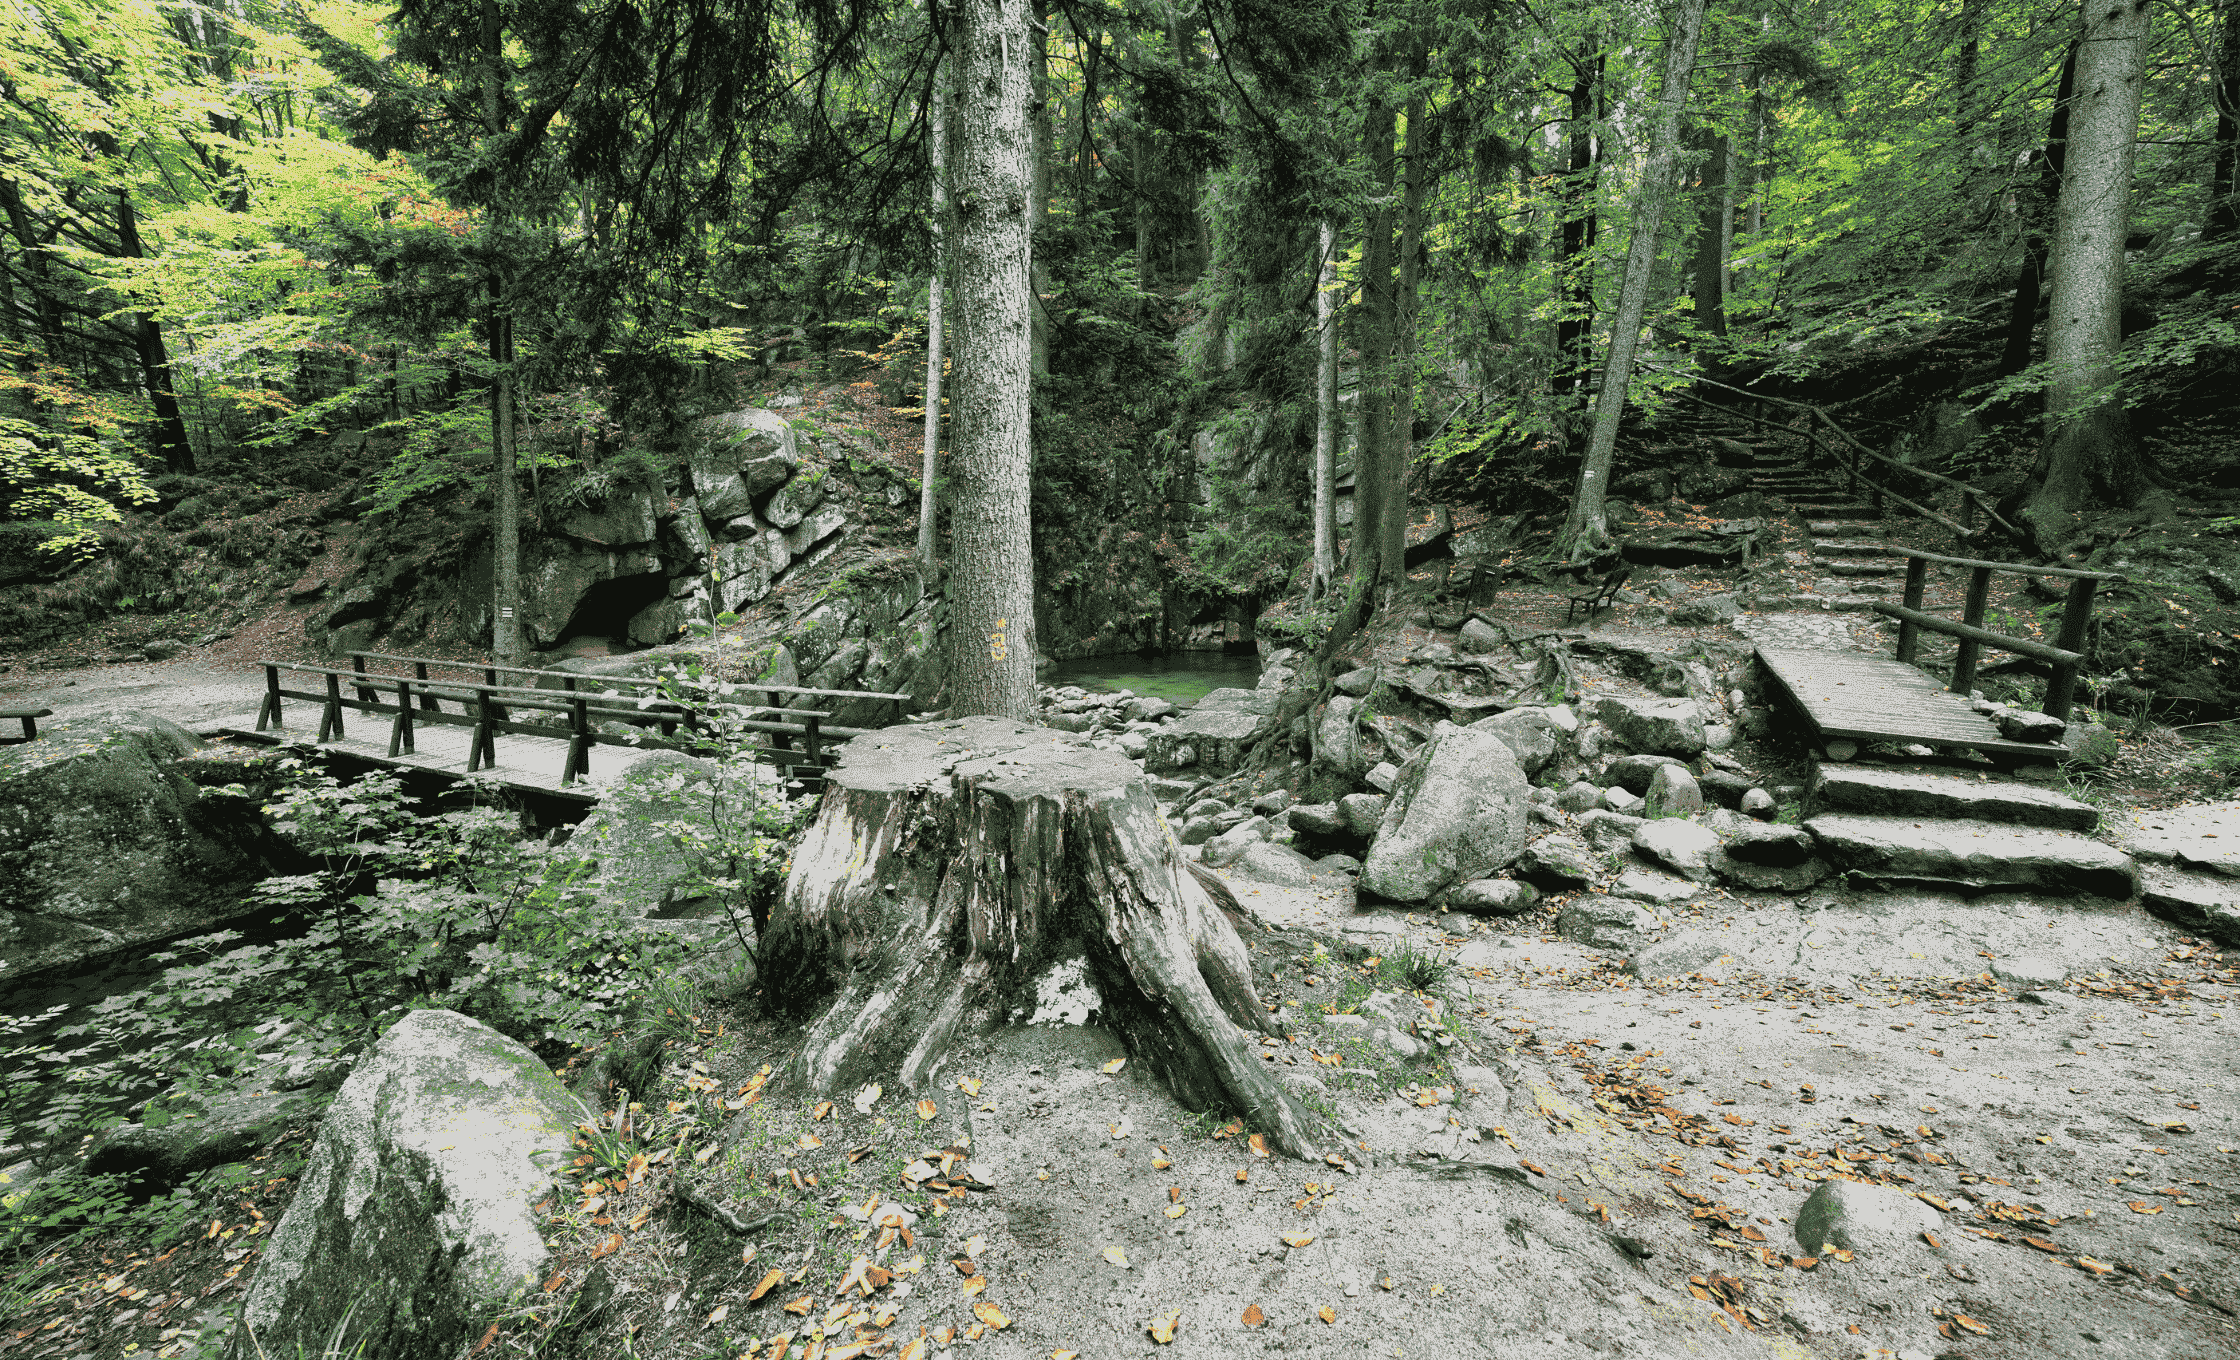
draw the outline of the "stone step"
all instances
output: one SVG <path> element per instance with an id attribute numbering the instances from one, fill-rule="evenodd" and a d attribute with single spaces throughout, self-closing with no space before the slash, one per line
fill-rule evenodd
<path id="1" fill-rule="evenodd" d="M 1813 541 L 1812 550 L 1816 555 L 1826 557 L 1879 557 L 1894 556 L 1894 550 L 1884 543 L 1876 541 L 1825 539 Z M 1903 558 L 1898 565 L 1903 566 Z"/>
<path id="2" fill-rule="evenodd" d="M 2100 813 L 2095 807 L 2048 789 L 2016 783 L 1843 764 L 1822 763 L 1817 772 L 1805 803 L 1812 813 L 1851 813 L 1917 819 L 1963 819 L 2021 825 L 2088 833 L 2098 828 Z"/>
<path id="3" fill-rule="evenodd" d="M 2020 889 L 2055 894 L 2082 894 L 2126 901 L 2137 892 L 2138 875 L 2130 857 L 2110 845 L 2070 832 L 1968 819 L 1948 820 L 1842 813 L 1812 817 L 1803 824 L 1816 838 L 1820 855 L 1831 864 L 1867 880 L 1947 885 L 1970 889 Z"/>
<path id="4" fill-rule="evenodd" d="M 1799 504 L 1792 504 L 1792 511 L 1809 519 L 1825 521 L 1868 521 L 1881 519 L 1881 512 L 1866 504 Z"/>
<path id="5" fill-rule="evenodd" d="M 1849 531 L 1856 531 L 1859 527 L 1858 523 L 1843 521 L 1807 521 L 1807 531 L 1816 538 L 1837 536 Z"/>
<path id="6" fill-rule="evenodd" d="M 1902 575 L 1905 569 L 1902 563 L 1846 558 L 1838 558 L 1822 563 L 1823 568 L 1835 576 L 1862 577 L 1885 577 Z"/>
<path id="7" fill-rule="evenodd" d="M 2149 913 L 2225 946 L 2240 946 L 2240 882 L 2221 876 L 2150 865 L 2142 869 L 2142 904 Z"/>

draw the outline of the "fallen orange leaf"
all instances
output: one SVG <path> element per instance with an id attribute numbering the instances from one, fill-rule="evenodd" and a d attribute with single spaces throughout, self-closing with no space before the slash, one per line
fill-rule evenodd
<path id="1" fill-rule="evenodd" d="M 1299 1248 L 1312 1244 L 1316 1239 L 1314 1235 L 1301 1233 L 1287 1233 L 1282 1235 L 1282 1239 L 1287 1246 Z"/>
<path id="2" fill-rule="evenodd" d="M 1327 1304 L 1319 1309 L 1317 1316 L 1326 1324 L 1334 1324 L 1336 1317 L 1335 1309 Z"/>
<path id="3" fill-rule="evenodd" d="M 955 1083 L 958 1089 L 963 1090 L 966 1094 L 976 1096 L 980 1093 L 983 1085 L 982 1079 L 974 1077 L 961 1078 Z"/>
<path id="4" fill-rule="evenodd" d="M 920 1099 L 916 1105 L 916 1112 L 921 1121 L 929 1121 L 936 1117 L 938 1110 L 936 1103 L 930 1099 Z"/>
<path id="5" fill-rule="evenodd" d="M 961 1288 L 963 1295 L 968 1298 L 976 1296 L 985 1291 L 988 1282 L 985 1276 L 977 1274 L 963 1281 Z"/>
<path id="6" fill-rule="evenodd" d="M 928 1338 L 919 1337 L 911 1340 L 899 1354 L 898 1360 L 926 1360 L 929 1349 Z"/>
<path id="7" fill-rule="evenodd" d="M 1012 1320 L 993 1304 L 983 1301 L 974 1304 L 972 1310 L 975 1316 L 992 1329 L 1001 1330 L 1009 1327 Z"/>
<path id="8" fill-rule="evenodd" d="M 783 1280 L 785 1273 L 782 1269 L 772 1269 L 767 1272 L 750 1292 L 749 1303 L 759 1301 L 777 1284 Z"/>
<path id="9" fill-rule="evenodd" d="M 1988 1327 L 1976 1320 L 1965 1315 L 1954 1314 L 1952 1320 L 1954 1324 L 1970 1332 L 1980 1335 L 1987 1336 L 1991 1334 Z"/>
<path id="10" fill-rule="evenodd" d="M 2166 1206 L 2159 1204 L 2153 1204 L 2143 1201 L 2131 1201 L 2128 1205 L 2134 1212 L 2142 1214 L 2154 1214 L 2162 1212 Z"/>
<path id="11" fill-rule="evenodd" d="M 1259 1327 L 1265 1324 L 1266 1320 L 1265 1314 L 1261 1307 L 1255 1303 L 1247 1306 L 1242 1315 L 1242 1324 L 1248 1327 Z"/>
<path id="12" fill-rule="evenodd" d="M 1115 1266 L 1126 1268 L 1129 1263 L 1124 1251 L 1120 1247 L 1114 1246 L 1103 1249 L 1102 1256 L 1105 1261 Z"/>
<path id="13" fill-rule="evenodd" d="M 1189 1206 L 1178 1203 L 1168 1207 L 1165 1211 L 1165 1216 L 1171 1219 L 1177 1219 L 1185 1215 Z"/>
<path id="14" fill-rule="evenodd" d="M 1117 1074 L 1126 1066 L 1127 1059 L 1123 1057 L 1112 1060 L 1102 1065 L 1100 1071 L 1105 1074 Z"/>
<path id="15" fill-rule="evenodd" d="M 1240 1168 L 1235 1171 L 1235 1179 L 1237 1183 L 1248 1183 L 1249 1178 L 1247 1169 Z"/>
<path id="16" fill-rule="evenodd" d="M 1174 1310 L 1153 1319 L 1147 1323 L 1147 1329 L 1154 1342 L 1160 1344 L 1169 1344 L 1174 1340 L 1179 1323 L 1180 1311 Z"/>
<path id="17" fill-rule="evenodd" d="M 814 1309 L 814 1300 L 809 1296 L 804 1296 L 784 1305 L 783 1311 L 800 1316 L 805 1316 Z"/>
<path id="18" fill-rule="evenodd" d="M 822 1101 L 815 1106 L 812 1112 L 812 1121 L 820 1121 L 832 1115 L 835 1109 L 834 1103 L 828 1101 Z"/>
<path id="19" fill-rule="evenodd" d="M 1255 1155 L 1264 1158 L 1270 1156 L 1268 1144 L 1264 1134 L 1256 1133 L 1251 1135 L 1248 1141 L 1250 1147 Z"/>

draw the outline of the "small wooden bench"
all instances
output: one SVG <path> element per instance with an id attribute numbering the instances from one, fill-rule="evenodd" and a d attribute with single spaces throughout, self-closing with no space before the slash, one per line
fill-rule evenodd
<path id="1" fill-rule="evenodd" d="M 0 720 L 17 719 L 21 721 L 22 733 L 21 737 L 0 736 L 0 744 L 18 744 L 37 740 L 36 718 L 51 716 L 52 710 L 47 708 L 5 707 L 0 709 Z"/>
<path id="2" fill-rule="evenodd" d="M 1621 568 L 1600 578 L 1592 590 L 1567 596 L 1566 624 L 1570 623 L 1577 609 L 1584 607 L 1590 624 L 1598 610 L 1614 605 L 1616 595 L 1630 580 L 1631 568 Z"/>

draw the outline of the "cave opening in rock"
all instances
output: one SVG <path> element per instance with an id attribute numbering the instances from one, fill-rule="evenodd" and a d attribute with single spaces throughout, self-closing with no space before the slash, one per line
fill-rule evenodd
<path id="1" fill-rule="evenodd" d="M 559 650 L 573 644 L 588 644 L 594 640 L 606 642 L 614 653 L 638 649 L 629 639 L 630 621 L 637 613 L 667 597 L 670 579 L 663 573 L 655 572 L 614 577 L 593 583 L 580 597 L 567 622 L 549 650 Z"/>

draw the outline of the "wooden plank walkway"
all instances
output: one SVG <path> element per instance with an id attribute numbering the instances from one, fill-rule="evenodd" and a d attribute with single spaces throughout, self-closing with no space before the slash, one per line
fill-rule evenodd
<path id="1" fill-rule="evenodd" d="M 2001 736 L 1989 719 L 1971 708 L 1965 696 L 1952 693 L 1916 666 L 1861 652 L 1759 646 L 1756 655 L 1822 739 L 1915 743 L 1956 750 L 1972 749 L 2002 761 L 2057 762 L 2065 752 L 2059 744 L 2012 741 Z"/>
<path id="2" fill-rule="evenodd" d="M 203 729 L 231 739 L 267 745 L 301 742 L 388 768 L 421 771 L 463 780 L 467 778 L 472 727 L 425 725 L 415 728 L 416 752 L 391 756 L 388 752 L 388 726 L 359 714 L 350 726 L 379 735 L 375 738 L 352 736 L 316 743 L 316 710 L 299 705 L 297 725 L 277 731 L 257 731 L 254 711 L 222 720 Z M 499 733 L 494 736 L 496 762 L 473 775 L 502 787 L 589 803 L 597 802 L 608 785 L 657 752 L 605 743 L 592 748 L 590 771 L 571 785 L 562 782 L 569 744 L 568 738 Z"/>

